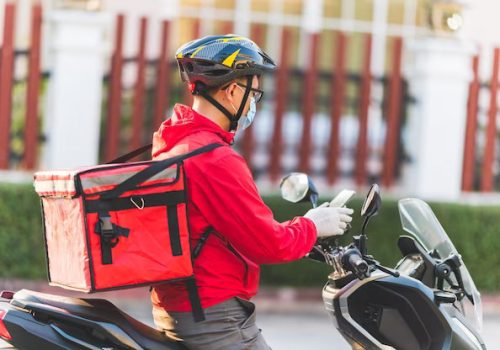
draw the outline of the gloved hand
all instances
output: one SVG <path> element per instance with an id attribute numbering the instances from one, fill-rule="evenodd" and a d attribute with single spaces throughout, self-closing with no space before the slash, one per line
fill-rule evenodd
<path id="1" fill-rule="evenodd" d="M 307 212 L 304 217 L 311 219 L 314 223 L 317 229 L 317 237 L 321 238 L 338 235 L 342 235 L 347 228 L 347 224 L 352 221 L 353 210 L 349 208 L 329 207 L 329 203 L 324 203 L 320 206 L 312 209 Z"/>

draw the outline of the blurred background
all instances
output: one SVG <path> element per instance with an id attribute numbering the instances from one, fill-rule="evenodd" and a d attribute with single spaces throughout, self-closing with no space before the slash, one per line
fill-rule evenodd
<path id="1" fill-rule="evenodd" d="M 263 197 L 280 221 L 305 213 L 307 205 L 292 207 L 276 196 L 280 178 L 293 170 L 310 173 L 325 200 L 344 188 L 354 188 L 362 198 L 371 183 L 380 183 L 384 200 L 382 211 L 372 224 L 370 250 L 383 263 L 393 267 L 400 257 L 394 243 L 401 232 L 396 199 L 413 195 L 428 200 L 464 259 L 479 288 L 484 292 L 486 317 L 485 330 L 492 347 L 500 321 L 500 270 L 492 267 L 499 266 L 500 170 L 498 99 L 500 52 L 499 2 L 495 0 L 40 0 L 0 0 L 0 267 L 0 289 L 22 287 L 28 278 L 37 281 L 45 278 L 45 262 L 39 205 L 31 183 L 36 170 L 72 168 L 102 163 L 150 142 L 152 133 L 169 116 L 175 103 L 191 103 L 191 96 L 179 79 L 174 53 L 181 44 L 204 35 L 234 33 L 250 37 L 277 61 L 279 69 L 261 80 L 265 94 L 253 126 L 237 136 L 236 149 L 247 159 Z M 287 265 L 263 267 L 261 308 L 271 310 L 303 300 L 302 319 L 264 317 L 264 323 L 279 344 L 292 339 L 286 348 L 303 348 L 304 330 L 317 329 L 314 334 L 320 345 L 338 340 L 321 336 L 324 313 L 320 315 L 320 289 L 329 271 L 326 267 L 306 260 Z M 357 211 L 361 205 L 360 197 L 350 204 Z M 360 229 L 356 217 L 352 231 Z M 297 337 L 290 337 L 290 328 Z"/>
<path id="2" fill-rule="evenodd" d="M 499 188 L 499 171 L 496 136 L 498 62 L 495 11 L 500 5 L 493 0 L 477 2 L 457 0 L 228 0 L 146 0 L 142 1 L 82 0 L 10 1 L 0 0 L 0 40 L 2 44 L 0 100 L 0 169 L 9 171 L 3 176 L 12 179 L 13 173 L 43 169 L 68 168 L 102 162 L 149 142 L 153 131 L 168 116 L 174 103 L 190 103 L 191 97 L 179 80 L 173 53 L 181 44 L 204 35 L 234 33 L 251 37 L 278 62 L 280 69 L 273 75 L 264 77 L 265 99 L 253 128 L 238 138 L 237 148 L 247 159 L 263 191 L 273 190 L 282 175 L 297 169 L 310 173 L 326 188 L 363 187 L 377 181 L 393 192 L 454 201 L 470 191 L 492 192 Z"/>

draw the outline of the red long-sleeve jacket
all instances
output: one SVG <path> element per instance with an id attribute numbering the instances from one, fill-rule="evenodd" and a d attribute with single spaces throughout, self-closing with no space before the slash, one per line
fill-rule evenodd
<path id="1" fill-rule="evenodd" d="M 203 247 L 200 254 L 194 261 L 194 272 L 202 305 L 206 308 L 236 296 L 249 299 L 257 293 L 259 280 L 260 264 L 265 264 L 289 262 L 303 257 L 311 250 L 316 239 L 316 228 L 311 220 L 301 217 L 297 217 L 290 221 L 280 223 L 274 220 L 272 212 L 261 199 L 250 172 L 243 158 L 230 147 L 234 134 L 226 131 L 188 106 L 176 105 L 173 116 L 162 124 L 153 137 L 153 159 L 161 159 L 185 153 L 211 143 L 221 143 L 225 146 L 184 161 L 187 177 L 189 222 L 191 238 L 191 246 L 195 247 L 202 233 L 211 225 L 216 233 L 210 235 Z M 164 308 L 169 311 L 190 311 L 191 307 L 186 289 L 183 283 L 159 285 L 153 289 L 152 301 L 155 306 Z"/>

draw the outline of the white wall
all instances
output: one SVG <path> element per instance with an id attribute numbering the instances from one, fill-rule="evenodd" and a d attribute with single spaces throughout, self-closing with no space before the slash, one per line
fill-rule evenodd
<path id="1" fill-rule="evenodd" d="M 494 46 L 500 46 L 500 24 L 499 20 L 500 6 L 500 1 L 496 0 L 470 0 L 466 6 L 464 17 L 464 26 L 461 34 L 465 39 L 470 39 L 478 44 L 481 58 L 481 65 L 480 74 L 483 79 L 490 79 L 492 68 L 492 54 Z"/>

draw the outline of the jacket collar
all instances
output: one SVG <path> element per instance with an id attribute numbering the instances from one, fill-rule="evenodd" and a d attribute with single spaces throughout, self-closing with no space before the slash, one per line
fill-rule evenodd
<path id="1" fill-rule="evenodd" d="M 192 134 L 202 132 L 207 132 L 216 135 L 218 139 L 228 144 L 233 144 L 235 135 L 234 132 L 229 132 L 224 130 L 217 124 L 211 120 L 197 112 L 188 106 L 180 104 L 175 104 L 172 117 L 162 123 L 158 131 L 153 134 L 153 158 L 160 153 L 168 151 L 182 139 Z"/>

